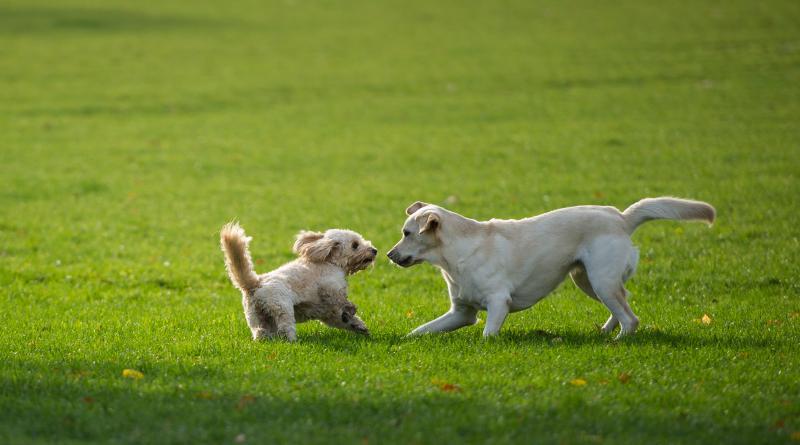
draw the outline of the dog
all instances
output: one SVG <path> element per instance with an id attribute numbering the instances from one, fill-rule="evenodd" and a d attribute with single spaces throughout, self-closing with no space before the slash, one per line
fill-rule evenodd
<path id="1" fill-rule="evenodd" d="M 243 228 L 236 223 L 229 223 L 223 227 L 220 234 L 221 246 L 230 280 L 242 293 L 245 318 L 255 340 L 280 337 L 292 342 L 296 341 L 296 323 L 312 320 L 318 320 L 331 327 L 368 335 L 369 331 L 364 323 L 356 314 L 357 307 L 348 300 L 348 286 L 346 277 L 366 268 L 374 262 L 378 251 L 358 233 L 349 230 L 333 229 L 323 232 L 300 231 L 292 248 L 299 257 L 271 272 L 260 275 L 255 274 L 249 250 L 250 237 L 246 236 Z"/>
<path id="2" fill-rule="evenodd" d="M 716 210 L 705 202 L 665 197 L 644 199 L 632 205 L 622 212 L 611 206 L 579 206 L 559 209 L 526 219 L 477 221 L 435 205 L 417 202 L 407 208 L 402 238 L 387 254 L 391 261 L 402 267 L 428 262 L 439 268 L 446 282 L 451 302 L 450 310 L 438 318 L 414 329 L 409 335 L 451 331 L 476 323 L 478 310 L 487 310 L 483 334 L 485 338 L 497 334 L 509 313 L 527 309 L 553 291 L 569 274 L 578 288 L 607 307 L 611 314 L 601 330 L 608 335 L 621 325 L 617 339 L 636 331 L 639 321 L 626 301 L 629 295 L 623 284 L 635 273 L 639 255 L 630 238 L 635 229 L 642 223 L 657 219 L 705 221 L 709 226 L 715 221 Z"/>

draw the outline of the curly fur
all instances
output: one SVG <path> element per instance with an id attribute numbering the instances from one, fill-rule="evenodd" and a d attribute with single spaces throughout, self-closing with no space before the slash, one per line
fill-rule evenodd
<path id="1" fill-rule="evenodd" d="M 250 239 L 237 223 L 229 223 L 222 228 L 220 235 L 222 249 L 225 255 L 228 274 L 232 282 L 242 292 L 245 317 L 255 340 L 282 336 L 291 341 L 296 341 L 296 323 L 318 319 L 329 326 L 368 335 L 367 325 L 356 315 L 356 306 L 346 298 L 348 293 L 346 276 L 368 267 L 375 259 L 377 250 L 357 233 L 348 230 L 332 229 L 323 233 L 303 231 L 298 234 L 293 250 L 298 254 L 298 258 L 269 273 L 257 275 L 254 270 L 248 247 Z"/>

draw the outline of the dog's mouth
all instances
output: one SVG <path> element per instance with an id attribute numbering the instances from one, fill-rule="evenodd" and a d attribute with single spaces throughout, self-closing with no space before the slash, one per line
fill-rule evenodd
<path id="1" fill-rule="evenodd" d="M 407 256 L 398 260 L 391 260 L 394 262 L 398 265 L 402 267 L 407 268 L 419 263 L 419 261 L 413 260 L 415 259 L 411 256 Z"/>
<path id="2" fill-rule="evenodd" d="M 422 262 L 422 260 L 418 260 L 410 255 L 406 256 L 402 256 L 394 249 L 388 253 L 387 256 L 391 261 L 399 266 L 406 268 Z"/>
<path id="3" fill-rule="evenodd" d="M 360 260 L 353 265 L 352 268 L 353 271 L 359 271 L 367 268 L 374 263 L 377 256 L 377 253 L 365 257 Z"/>

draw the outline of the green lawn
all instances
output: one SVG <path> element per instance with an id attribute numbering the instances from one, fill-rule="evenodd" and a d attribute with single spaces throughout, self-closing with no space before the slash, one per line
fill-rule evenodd
<path id="1" fill-rule="evenodd" d="M 3 0 L 0 14 L 0 443 L 347 443 L 358 444 L 543 443 L 565 444 L 784 443 L 800 438 L 800 1 L 553 1 L 152 2 Z M 643 260 L 629 286 L 641 325 L 637 335 L 617 343 L 597 333 L 608 312 L 567 283 L 533 309 L 510 316 L 498 339 L 482 340 L 481 324 L 450 334 L 405 340 L 406 332 L 448 310 L 444 282 L 431 265 L 400 270 L 382 256 L 399 237 L 406 206 L 417 199 L 444 204 L 466 216 L 516 218 L 578 203 L 626 206 L 644 196 L 672 195 L 708 201 L 717 207 L 718 221 L 711 230 L 700 224 L 657 222 L 641 227 L 634 236 Z M 234 217 L 249 231 L 259 272 L 290 261 L 293 237 L 299 230 L 344 227 L 361 232 L 382 251 L 376 267 L 351 277 L 351 297 L 374 335 L 367 339 L 312 323 L 300 325 L 298 344 L 252 341 L 241 310 L 240 296 L 226 279 L 217 230 Z M 143 379 L 123 378 L 123 369 L 140 370 Z"/>

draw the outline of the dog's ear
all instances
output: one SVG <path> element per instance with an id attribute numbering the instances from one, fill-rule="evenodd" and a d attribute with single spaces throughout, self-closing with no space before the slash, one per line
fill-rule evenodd
<path id="1" fill-rule="evenodd" d="M 419 218 L 420 225 L 419 234 L 426 232 L 432 233 L 440 227 L 441 222 L 440 217 L 435 211 L 429 211 L 422 214 Z"/>
<path id="2" fill-rule="evenodd" d="M 430 205 L 426 203 L 421 201 L 417 201 L 406 209 L 406 215 L 410 215 L 414 213 L 421 208 Z"/>
<path id="3" fill-rule="evenodd" d="M 312 262 L 321 262 L 326 260 L 332 253 L 336 245 L 334 240 L 324 238 L 324 234 L 318 232 L 302 231 L 297 235 L 297 239 L 293 247 L 294 252 Z"/>

